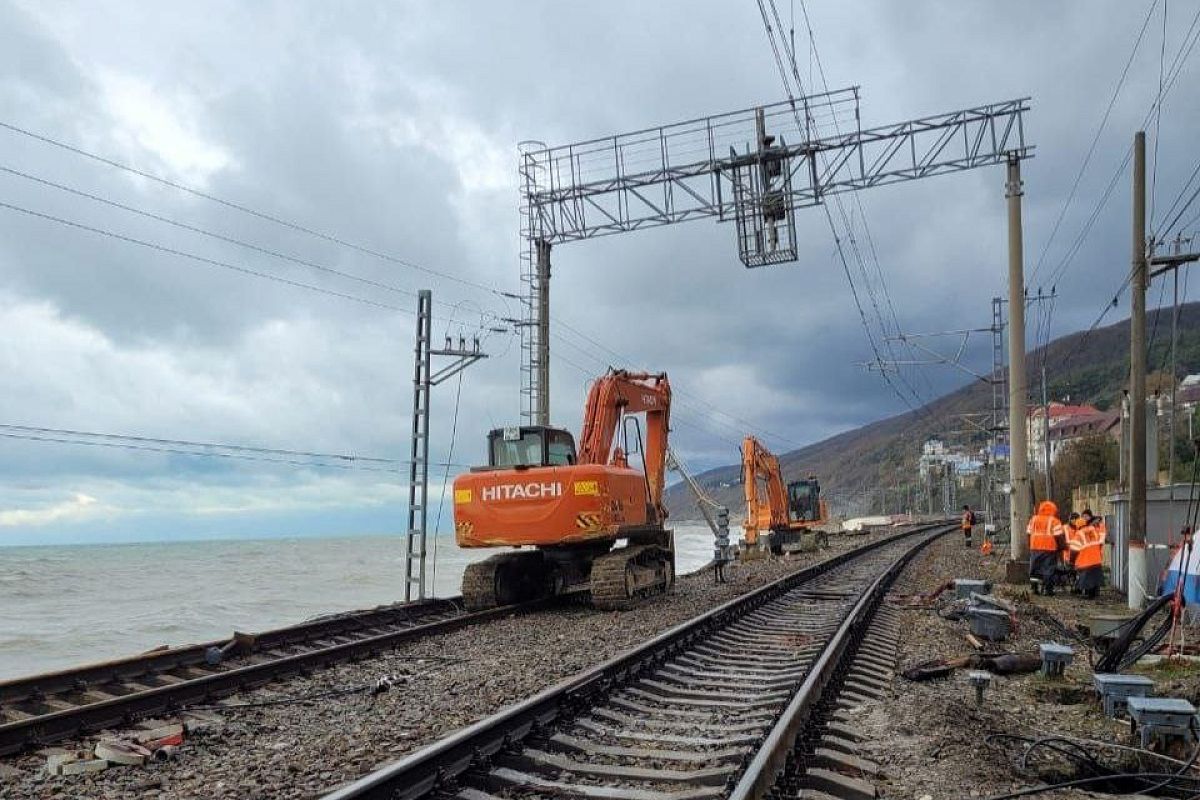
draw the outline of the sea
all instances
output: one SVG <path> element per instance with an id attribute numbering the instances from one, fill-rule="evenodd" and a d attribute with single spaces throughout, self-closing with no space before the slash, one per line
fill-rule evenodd
<path id="1" fill-rule="evenodd" d="M 372 607 L 403 600 L 404 539 L 390 536 L 203 541 L 0 547 L 0 680 L 134 654 L 162 645 L 176 646 L 228 637 L 234 630 L 254 632 L 300 622 L 324 614 Z M 457 595 L 466 564 L 489 556 L 492 550 L 461 550 L 448 534 L 430 538 L 426 583 L 435 597 Z M 708 527 L 676 524 L 677 571 L 682 574 L 700 569 L 712 559 L 713 537 Z"/>

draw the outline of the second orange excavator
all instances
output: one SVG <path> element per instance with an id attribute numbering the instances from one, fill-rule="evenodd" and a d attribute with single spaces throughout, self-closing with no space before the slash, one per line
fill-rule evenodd
<path id="1" fill-rule="evenodd" d="M 758 549 L 760 531 L 769 531 L 768 544 L 771 552 L 777 555 L 804 547 L 804 536 L 829 521 L 826 502 L 821 498 L 819 481 L 815 477 L 784 483 L 778 459 L 753 436 L 745 436 L 742 446 L 742 476 L 747 507 L 746 518 L 743 524 L 746 547 L 750 550 Z M 765 483 L 765 499 L 760 493 L 760 481 Z"/>
<path id="2" fill-rule="evenodd" d="M 611 370 L 592 384 L 583 420 L 579 453 L 570 431 L 544 426 L 524 426 L 492 430 L 488 437 L 488 463 L 454 479 L 455 540 L 462 548 L 519 547 L 467 566 L 461 586 L 465 605 L 473 610 L 523 602 L 588 587 L 594 606 L 611 609 L 628 607 L 641 596 L 668 590 L 674 581 L 673 533 L 664 527 L 667 513 L 662 500 L 667 457 L 671 391 L 667 375 Z M 630 456 L 640 453 L 643 469 L 630 467 Z M 645 438 L 639 423 L 645 414 Z"/>

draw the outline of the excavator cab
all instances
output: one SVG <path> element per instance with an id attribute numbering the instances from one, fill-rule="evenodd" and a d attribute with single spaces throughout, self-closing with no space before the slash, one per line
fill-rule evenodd
<path id="1" fill-rule="evenodd" d="M 787 487 L 790 516 L 794 522 L 822 522 L 820 503 L 820 483 L 815 477 L 792 482 Z"/>
<path id="2" fill-rule="evenodd" d="M 562 429 L 543 426 L 521 426 L 495 429 L 488 433 L 489 464 L 485 469 L 520 469 L 533 467 L 570 466 L 578 463 L 575 441 L 571 433 Z"/>

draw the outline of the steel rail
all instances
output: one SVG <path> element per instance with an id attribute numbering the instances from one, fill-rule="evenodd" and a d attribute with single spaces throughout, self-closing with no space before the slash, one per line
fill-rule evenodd
<path id="1" fill-rule="evenodd" d="M 209 648 L 220 648 L 236 640 L 239 634 L 232 637 L 181 646 L 157 649 L 109 660 L 0 681 L 0 714 L 5 706 L 74 689 L 81 685 L 93 686 L 150 675 L 184 667 L 206 665 Z M 402 603 L 320 617 L 295 624 L 250 635 L 254 650 L 268 650 L 400 622 L 439 613 L 458 613 L 461 609 L 461 598 L 456 597 L 406 604 Z"/>
<path id="2" fill-rule="evenodd" d="M 864 631 L 891 584 L 912 558 L 934 539 L 929 538 L 910 549 L 898 559 L 863 592 L 807 675 L 779 719 L 768 734 L 730 794 L 728 800 L 759 800 L 767 795 L 785 766 L 799 734 L 808 722 L 812 709 L 821 699 L 826 688 L 831 684 L 853 650 L 853 646 Z"/>
<path id="3" fill-rule="evenodd" d="M 206 668 L 205 650 L 227 643 L 221 641 L 149 653 L 83 667 L 8 681 L 0 684 L 0 712 L 18 717 L 0 724 L 0 756 L 18 752 L 30 746 L 43 745 L 84 733 L 124 724 L 151 715 L 172 712 L 188 705 L 208 702 L 291 674 L 302 673 L 335 663 L 374 655 L 401 643 L 453 631 L 515 613 L 543 607 L 547 601 L 501 607 L 473 613 L 463 612 L 457 598 L 384 607 L 321 618 L 253 636 L 251 663 L 237 664 L 244 654 L 233 657 L 233 665 L 209 667 L 209 674 L 197 674 Z M 98 690 L 99 701 L 75 703 L 60 699 L 56 695 L 71 697 L 88 689 Z M 56 698 L 51 710 L 33 714 L 17 709 L 20 703 L 46 707 L 46 698 Z M 293 654 L 274 654 L 270 651 L 307 646 L 316 645 L 313 649 Z M 171 670 L 185 673 L 171 677 Z M 124 687 L 132 690 L 116 695 Z M 166 681 L 164 685 L 145 685 Z"/>
<path id="4" fill-rule="evenodd" d="M 954 530 L 943 521 L 918 527 L 872 543 L 799 570 L 659 634 L 634 649 L 584 671 L 454 733 L 326 795 L 324 800 L 419 800 L 470 770 L 485 765 L 494 757 L 530 736 L 587 708 L 611 690 L 651 671 L 705 638 L 791 590 L 895 542 L 943 528 L 938 535 Z M 797 723 L 825 680 L 815 677 L 828 672 L 834 660 L 828 646 L 809 676 L 780 721 L 793 729 L 788 732 L 767 736 L 772 746 L 791 749 Z M 936 536 L 921 541 L 867 588 L 835 636 L 833 646 L 845 641 L 843 631 L 851 621 L 862 622 L 866 598 L 880 596 L 884 576 L 894 577 L 912 555 Z M 751 765 L 762 775 L 777 769 L 777 757 L 760 752 Z M 758 797 L 763 781 L 751 779 L 749 797 Z"/>

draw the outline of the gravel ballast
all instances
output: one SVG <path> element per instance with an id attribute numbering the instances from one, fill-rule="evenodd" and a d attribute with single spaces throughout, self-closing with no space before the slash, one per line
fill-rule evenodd
<path id="1" fill-rule="evenodd" d="M 636 646 L 655 634 L 810 563 L 867 543 L 888 533 L 831 537 L 830 548 L 785 560 L 765 559 L 731 566 L 729 584 L 715 584 L 710 570 L 678 578 L 673 595 L 655 598 L 628 612 L 600 612 L 579 603 L 512 617 L 405 644 L 394 651 L 366 661 L 339 666 L 239 695 L 210 710 L 223 721 L 189 737 L 174 760 L 137 767 L 115 767 L 99 773 L 67 777 L 46 775 L 43 755 L 29 754 L 0 761 L 8 774 L 0 776 L 2 798 L 239 798 L 316 798 L 448 733 L 521 700 L 553 683 Z M 370 685 L 387 675 L 396 676 L 397 686 L 380 694 L 349 690 Z M 90 748 L 98 736 L 75 744 Z M 286 702 L 292 698 L 311 697 L 303 702 Z"/>

